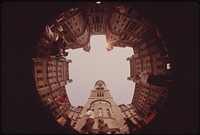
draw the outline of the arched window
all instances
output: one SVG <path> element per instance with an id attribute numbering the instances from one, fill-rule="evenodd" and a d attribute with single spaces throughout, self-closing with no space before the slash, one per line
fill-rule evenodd
<path id="1" fill-rule="evenodd" d="M 111 114 L 110 109 L 107 109 L 107 116 L 110 117 L 111 117 Z"/>
<path id="2" fill-rule="evenodd" d="M 98 108 L 98 115 L 99 117 L 103 117 L 103 112 L 102 108 Z"/>

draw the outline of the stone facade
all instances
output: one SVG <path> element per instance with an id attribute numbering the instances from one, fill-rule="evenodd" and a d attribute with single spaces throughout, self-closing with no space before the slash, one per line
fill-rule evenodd
<path id="1" fill-rule="evenodd" d="M 83 117 L 85 114 L 87 109 L 90 108 L 94 111 L 95 117 L 95 123 L 93 127 L 96 132 L 98 132 L 98 121 L 101 117 L 108 125 L 110 134 L 111 133 L 125 133 L 127 129 L 126 126 L 127 125 L 124 125 L 125 122 L 123 118 L 124 118 L 119 107 L 115 102 L 109 91 L 106 87 L 105 83 L 101 80 L 98 80 L 95 85 L 94 90 L 92 90 L 89 98 L 81 112 L 80 117 L 80 118 L 78 121 L 76 126 L 75 127 L 76 130 L 80 131 L 81 127 L 85 124 L 85 118 Z"/>
<path id="2" fill-rule="evenodd" d="M 34 66 L 35 74 L 34 74 L 36 85 L 38 92 L 39 96 L 41 100 L 45 107 L 48 103 L 52 103 L 57 99 L 64 95 L 66 95 L 65 99 L 66 101 L 66 103 L 57 109 L 57 113 L 58 114 L 54 115 L 56 120 L 58 118 L 67 112 L 71 106 L 71 104 L 67 95 L 67 90 L 66 92 L 65 85 L 66 85 L 71 82 L 72 82 L 72 79 L 69 79 L 69 71 L 68 66 L 71 61 L 70 59 L 62 59 L 56 60 L 55 57 L 52 56 L 48 58 L 40 57 L 36 57 Z"/>
<path id="3" fill-rule="evenodd" d="M 60 117 L 63 114 L 67 113 L 71 120 L 71 126 L 78 130 L 83 126 L 85 119 L 80 119 L 85 113 L 87 108 L 93 108 L 95 115 L 95 123 L 94 128 L 97 132 L 97 122 L 99 118 L 103 118 L 106 123 L 108 123 L 110 133 L 124 133 L 128 130 L 124 123 L 124 118 L 130 118 L 133 122 L 137 124 L 139 120 L 145 120 L 150 114 L 152 110 L 151 104 L 157 104 L 159 107 L 163 105 L 167 97 L 169 89 L 164 87 L 149 85 L 143 85 L 135 81 L 135 76 L 145 70 L 157 75 L 163 75 L 170 74 L 170 61 L 168 56 L 165 42 L 162 39 L 162 37 L 155 25 L 152 24 L 150 20 L 142 15 L 133 5 L 124 3 L 111 3 L 103 2 L 99 4 L 95 2 L 91 2 L 70 8 L 58 15 L 54 21 L 48 24 L 52 32 L 64 36 L 64 48 L 58 50 L 62 50 L 83 48 L 84 51 L 90 52 L 91 47 L 90 44 L 90 36 L 103 34 L 106 35 L 107 44 L 107 50 L 109 51 L 116 47 L 132 47 L 134 54 L 127 59 L 130 63 L 130 75 L 127 79 L 136 83 L 132 101 L 129 105 L 117 105 L 111 96 L 109 91 L 106 87 L 105 83 L 101 80 L 97 81 L 85 106 L 79 106 L 77 107 L 71 106 L 69 99 L 66 97 L 67 102 L 63 107 L 58 110 L 58 115 L 56 115 L 56 119 Z M 41 100 L 46 99 L 53 101 L 62 95 L 67 93 L 65 86 L 73 80 L 69 78 L 69 63 L 72 61 L 65 58 L 55 58 L 55 56 L 50 56 L 53 45 L 43 41 L 40 44 L 39 49 L 41 54 L 35 57 L 34 74 L 36 86 Z"/>

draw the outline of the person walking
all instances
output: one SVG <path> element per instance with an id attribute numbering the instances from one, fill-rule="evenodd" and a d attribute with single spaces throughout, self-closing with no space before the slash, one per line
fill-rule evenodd
<path id="1" fill-rule="evenodd" d="M 138 75 L 135 76 L 136 81 L 142 82 L 140 83 L 145 85 L 149 84 L 159 86 L 166 87 L 170 87 L 171 83 L 171 79 L 169 75 L 156 75 L 152 74 L 147 71 L 144 71 L 142 72 Z"/>
<path id="2" fill-rule="evenodd" d="M 85 113 L 86 119 L 86 123 L 85 124 L 81 129 L 80 133 L 83 134 L 87 134 L 85 133 L 90 134 L 95 134 L 95 132 L 93 130 L 93 126 L 95 122 L 94 117 L 94 112 L 90 109 L 92 108 L 88 108 L 86 114 Z"/>
<path id="3" fill-rule="evenodd" d="M 107 133 L 109 130 L 108 124 L 104 122 L 104 120 L 103 119 L 99 119 L 98 122 L 98 130 L 99 128 L 98 134 L 107 134 Z"/>

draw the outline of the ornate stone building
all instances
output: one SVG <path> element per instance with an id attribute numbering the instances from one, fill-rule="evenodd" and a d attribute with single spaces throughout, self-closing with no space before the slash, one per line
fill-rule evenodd
<path id="1" fill-rule="evenodd" d="M 83 116 L 85 115 L 87 109 L 90 108 L 94 111 L 95 117 L 95 123 L 93 127 L 96 132 L 98 131 L 98 121 L 101 117 L 108 125 L 110 134 L 111 133 L 125 133 L 127 129 L 126 126 L 127 125 L 124 125 L 125 122 L 123 118 L 124 118 L 119 107 L 115 102 L 109 91 L 106 86 L 106 85 L 103 80 L 98 80 L 95 85 L 94 88 L 94 90 L 92 90 L 89 98 L 88 99 L 88 100 L 84 106 L 82 111 L 80 115 L 81 117 L 78 121 L 76 126 L 75 127 L 76 130 L 77 128 L 78 132 L 85 123 L 85 120 Z"/>
<path id="2" fill-rule="evenodd" d="M 143 119 L 139 114 L 138 116 L 137 110 L 133 104 L 131 103 L 126 105 L 124 104 L 120 104 L 119 107 L 120 108 L 124 118 L 130 118 L 131 121 L 135 124 L 139 124 L 138 121 L 143 121 Z"/>
<path id="3" fill-rule="evenodd" d="M 170 73 L 167 67 L 168 61 L 168 56 L 164 54 L 160 47 L 161 47 L 161 42 L 160 44 L 159 38 L 155 35 L 150 38 L 141 44 L 133 47 L 134 53 L 135 54 L 131 56 L 126 59 L 130 62 L 130 75 L 127 79 L 132 81 L 136 84 L 132 101 L 132 103 L 138 111 L 140 115 L 144 118 L 149 116 L 150 115 L 152 110 L 151 106 L 155 104 L 159 106 L 162 106 L 168 94 L 168 88 L 164 87 L 155 86 L 150 84 L 140 84 L 142 83 L 136 81 L 135 78 L 136 75 L 141 73 L 143 71 L 147 71 L 156 75 L 165 75 Z"/>
<path id="4" fill-rule="evenodd" d="M 69 59 L 62 59 L 56 60 L 55 57 L 52 56 L 47 59 L 43 57 L 36 57 L 34 61 L 35 61 L 34 68 L 35 72 L 34 76 L 39 96 L 44 106 L 49 106 L 50 109 L 51 107 L 51 106 L 47 104 L 53 103 L 56 100 L 64 95 L 66 95 L 65 99 L 66 101 L 66 103 L 57 109 L 55 117 L 55 119 L 59 118 L 62 115 L 67 112 L 71 105 L 70 101 L 69 101 L 65 87 L 68 83 L 72 82 L 72 79 L 69 79 L 69 73 L 68 66 L 72 61 Z"/>
<path id="5" fill-rule="evenodd" d="M 162 38 L 161 33 L 159 33 L 156 25 L 153 25 L 149 18 L 143 16 L 135 6 L 134 4 L 126 3 L 116 3 L 104 2 L 100 3 L 90 2 L 85 4 L 69 7 L 55 18 L 56 19 L 48 24 L 50 31 L 63 37 L 62 45 L 55 44 L 50 44 L 44 39 L 37 45 L 38 51 L 35 58 L 34 73 L 35 81 L 38 92 L 42 100 L 44 99 L 52 102 L 63 95 L 67 93 L 65 86 L 68 83 L 73 81 L 69 77 L 69 70 L 68 66 L 71 60 L 66 59 L 65 55 L 63 55 L 59 52 L 64 52 L 69 49 L 74 49 L 83 48 L 83 50 L 89 52 L 91 48 L 90 43 L 90 36 L 103 34 L 106 35 L 107 49 L 109 51 L 116 47 L 129 47 L 133 48 L 133 55 L 127 59 L 130 63 L 130 75 L 127 79 L 136 83 L 132 101 L 129 105 L 116 105 L 107 88 L 104 82 L 100 80 L 95 84 L 94 90 L 91 91 L 91 94 L 85 106 L 81 106 L 75 107 L 71 105 L 67 96 L 66 97 L 67 103 L 58 110 L 58 115 L 56 115 L 56 119 L 60 117 L 63 113 L 68 113 L 71 120 L 71 126 L 78 130 L 83 126 L 84 120 L 78 118 L 85 113 L 87 108 L 91 107 L 95 113 L 95 122 L 94 129 L 97 130 L 97 120 L 101 117 L 107 122 L 111 133 L 124 133 L 128 129 L 123 125 L 124 121 L 124 118 L 129 118 L 136 124 L 139 122 L 136 120 L 144 120 L 151 114 L 152 108 L 151 104 L 156 104 L 162 106 L 167 96 L 169 89 L 162 87 L 150 85 L 143 85 L 135 82 L 135 75 L 140 73 L 145 70 L 146 70 L 157 75 L 165 75 L 170 73 L 170 64 L 168 55 L 166 45 Z M 59 55 L 52 55 L 51 50 L 53 47 Z"/>

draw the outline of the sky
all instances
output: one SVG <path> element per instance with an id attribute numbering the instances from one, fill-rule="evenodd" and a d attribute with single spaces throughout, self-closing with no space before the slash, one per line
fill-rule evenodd
<path id="1" fill-rule="evenodd" d="M 131 103 L 135 86 L 133 82 L 126 79 L 130 76 L 130 63 L 125 59 L 133 55 L 133 49 L 129 47 L 124 48 L 118 47 L 114 47 L 112 51 L 107 52 L 106 47 L 106 40 L 105 35 L 95 35 L 90 37 L 90 42 L 91 48 L 90 52 L 85 52 L 81 47 L 80 49 L 68 50 L 70 52 L 66 59 L 70 59 L 73 61 L 69 65 L 69 78 L 74 81 L 70 83 L 66 86 L 68 97 L 70 101 L 73 106 L 80 106 L 78 105 L 84 106 L 87 101 L 89 97 L 91 92 L 94 88 L 96 81 L 100 80 L 104 81 L 113 98 L 118 105 L 123 104 L 127 104 Z"/>

